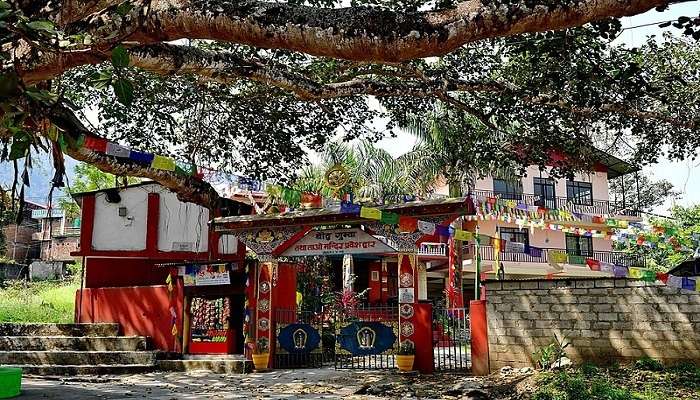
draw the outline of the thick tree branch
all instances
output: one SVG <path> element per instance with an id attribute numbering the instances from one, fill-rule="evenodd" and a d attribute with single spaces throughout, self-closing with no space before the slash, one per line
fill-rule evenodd
<path id="1" fill-rule="evenodd" d="M 153 0 L 139 3 L 125 16 L 118 15 L 112 6 L 86 19 L 64 26 L 67 33 L 89 32 L 94 39 L 91 52 L 107 52 L 123 39 L 144 45 L 183 39 L 209 39 L 249 45 L 261 48 L 276 48 L 294 50 L 313 55 L 367 62 L 398 62 L 412 59 L 443 55 L 467 43 L 489 38 L 569 28 L 605 18 L 635 15 L 659 6 L 668 4 L 669 0 L 591 0 L 563 1 L 555 5 L 545 0 L 533 4 L 522 2 L 507 4 L 485 0 L 470 0 L 458 3 L 454 9 L 409 13 L 360 6 L 335 9 L 316 8 L 291 4 L 254 1 L 231 2 L 220 0 Z M 20 69 L 38 70 L 40 66 L 50 70 L 27 79 L 32 80 L 51 79 L 69 68 L 91 62 L 84 52 L 49 54 L 46 59 Z M 110 5 L 110 1 L 71 0 L 69 4 L 89 4 L 91 10 Z"/>
<path id="2" fill-rule="evenodd" d="M 132 176 L 152 179 L 177 194 L 178 198 L 183 201 L 196 203 L 209 208 L 216 207 L 220 200 L 218 193 L 206 182 L 193 177 L 186 177 L 173 172 L 154 169 L 137 164 L 126 159 L 121 159 L 83 148 L 76 149 L 69 146 L 65 150 L 66 154 L 79 161 L 85 162 L 95 166 L 100 170 L 119 176 Z M 70 109 L 62 105 L 57 105 L 48 111 L 48 119 L 67 134 L 76 140 L 81 134 L 95 138 L 96 135 L 84 126 Z"/>
<path id="3" fill-rule="evenodd" d="M 482 0 L 470 0 L 459 3 L 452 9 L 410 13 L 358 6 L 336 9 L 323 9 L 290 4 L 253 1 L 229 2 L 214 0 L 152 0 L 147 24 L 133 31 L 132 39 L 145 43 L 190 38 L 213 39 L 265 48 L 280 48 L 300 51 L 308 54 L 359 61 L 394 62 L 445 54 L 467 43 L 490 38 L 568 28 L 610 17 L 632 16 L 669 3 L 668 0 L 595 0 L 563 1 L 558 4 L 547 1 L 536 2 L 532 5 L 522 2 L 507 4 Z"/>

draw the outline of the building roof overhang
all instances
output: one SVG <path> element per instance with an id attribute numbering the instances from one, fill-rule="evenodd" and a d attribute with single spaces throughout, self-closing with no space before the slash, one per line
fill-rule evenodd
<path id="1" fill-rule="evenodd" d="M 341 212 L 340 207 L 293 211 L 277 214 L 266 214 L 235 216 L 215 218 L 212 223 L 218 231 L 232 231 L 266 227 L 299 226 L 312 226 L 361 223 L 375 221 L 370 219 L 363 218 L 356 214 Z M 416 217 L 434 216 L 451 214 L 472 215 L 476 212 L 469 197 L 460 197 L 458 198 L 447 198 L 433 199 L 381 206 L 375 207 L 384 211 L 389 211 L 401 215 Z"/>

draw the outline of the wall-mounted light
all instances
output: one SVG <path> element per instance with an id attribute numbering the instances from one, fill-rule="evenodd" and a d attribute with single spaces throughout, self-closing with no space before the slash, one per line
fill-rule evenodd
<path id="1" fill-rule="evenodd" d="M 127 207 L 119 207 L 118 210 L 118 215 L 121 217 L 126 217 L 128 212 Z"/>

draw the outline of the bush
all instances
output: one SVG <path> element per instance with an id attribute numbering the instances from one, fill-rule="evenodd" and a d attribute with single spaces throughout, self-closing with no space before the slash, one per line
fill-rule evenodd
<path id="1" fill-rule="evenodd" d="M 556 374 L 544 374 L 538 383 L 539 387 L 532 397 L 533 400 L 626 400 L 633 399 L 636 397 L 627 389 L 616 385 L 605 379 L 599 378 L 591 381 L 582 373 L 570 373 L 563 371 Z"/>
<path id="2" fill-rule="evenodd" d="M 645 356 L 635 362 L 635 368 L 637 369 L 651 371 L 661 371 L 664 369 L 663 365 L 660 361 L 647 356 Z"/>
<path id="3" fill-rule="evenodd" d="M 599 370 L 599 369 L 595 364 L 588 362 L 581 365 L 580 370 L 584 375 L 589 377 L 597 374 Z"/>

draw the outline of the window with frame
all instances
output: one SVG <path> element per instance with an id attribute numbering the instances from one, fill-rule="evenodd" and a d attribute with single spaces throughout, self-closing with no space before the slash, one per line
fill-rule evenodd
<path id="1" fill-rule="evenodd" d="M 579 205 L 592 205 L 593 201 L 592 189 L 592 185 L 590 182 L 572 181 L 567 181 L 567 197 L 568 201 L 574 204 Z"/>
<path id="2" fill-rule="evenodd" d="M 592 237 L 581 236 L 572 234 L 566 234 L 566 248 L 567 254 L 572 255 L 589 257 L 593 257 L 593 250 Z"/>
<path id="3" fill-rule="evenodd" d="M 550 178 L 546 178 L 534 177 L 533 182 L 534 191 L 535 199 L 535 205 L 542 207 L 552 208 L 556 208 L 555 185 L 554 180 Z"/>
<path id="4" fill-rule="evenodd" d="M 519 180 L 493 179 L 494 193 L 504 199 L 510 199 L 517 200 L 521 199 L 522 195 L 522 182 Z"/>
<path id="5" fill-rule="evenodd" d="M 527 230 L 521 230 L 517 228 L 505 228 L 501 227 L 503 228 L 499 228 L 500 239 L 510 242 L 522 243 L 529 246 L 529 235 Z"/>

